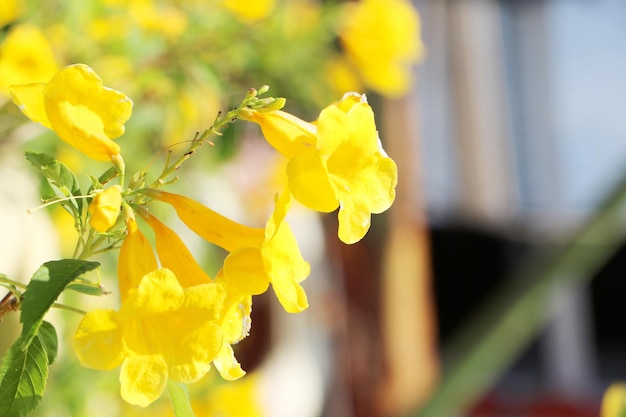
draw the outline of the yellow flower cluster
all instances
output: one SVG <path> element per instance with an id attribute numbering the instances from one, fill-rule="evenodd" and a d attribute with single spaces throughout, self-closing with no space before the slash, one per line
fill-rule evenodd
<path id="1" fill-rule="evenodd" d="M 120 310 L 94 310 L 84 316 L 75 335 L 74 347 L 81 364 L 90 368 L 108 370 L 120 367 L 121 396 L 132 405 L 147 406 L 160 397 L 169 379 L 182 383 L 196 382 L 214 366 L 225 380 L 234 380 L 245 374 L 234 355 L 233 345 L 247 336 L 250 330 L 252 297 L 264 293 L 271 286 L 283 308 L 292 314 L 308 308 L 307 296 L 301 284 L 311 271 L 285 218 L 294 199 L 315 211 L 330 212 L 339 209 L 339 238 L 346 243 L 355 243 L 368 232 L 371 214 L 387 210 L 394 200 L 397 177 L 396 164 L 384 153 L 376 129 L 373 113 L 364 95 L 352 93 L 325 108 L 314 123 L 309 123 L 281 110 L 284 99 L 259 99 L 255 89 L 248 92 L 246 105 L 238 106 L 234 117 L 258 123 L 270 145 L 288 159 L 285 173 L 288 186 L 275 196 L 274 210 L 264 227 L 250 227 L 234 221 L 188 197 L 160 190 L 163 181 L 146 184 L 144 175 L 134 175 L 126 186 L 120 146 L 112 140 L 124 134 L 124 125 L 131 115 L 132 101 L 123 94 L 104 86 L 99 76 L 89 66 L 78 64 L 63 68 L 47 82 L 11 86 L 12 99 L 29 118 L 53 130 L 61 139 L 94 160 L 111 161 L 118 172 L 120 184 L 109 185 L 110 178 L 90 193 L 87 214 L 92 236 L 121 237 L 117 271 L 121 302 Z M 150 204 L 171 206 L 183 223 L 198 236 L 228 252 L 221 268 L 214 278 L 206 274 L 178 235 L 151 213 Z M 139 220 L 154 233 L 153 244 L 140 230 Z M 164 172 L 178 168 L 167 165 Z"/>

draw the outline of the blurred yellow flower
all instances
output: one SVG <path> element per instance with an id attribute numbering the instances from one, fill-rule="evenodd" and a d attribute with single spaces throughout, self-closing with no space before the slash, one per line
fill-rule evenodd
<path id="1" fill-rule="evenodd" d="M 284 220 L 290 205 L 290 194 L 286 192 L 276 199 L 274 212 L 267 222 L 265 229 L 248 227 L 232 221 L 197 202 L 184 196 L 151 189 L 149 196 L 172 205 L 181 220 L 198 235 L 230 252 L 224 262 L 223 275 L 226 280 L 243 294 L 250 295 L 257 295 L 266 291 L 270 283 L 283 307 L 289 312 L 300 312 L 308 307 L 306 295 L 300 284 L 310 273 L 310 266 L 301 256 L 297 242 L 289 226 Z"/>
<path id="2" fill-rule="evenodd" d="M 366 86 L 381 94 L 391 96 L 398 96 L 407 93 L 412 83 L 412 66 L 421 60 L 424 54 L 424 47 L 420 38 L 420 17 L 409 0 L 361 0 L 346 4 L 344 19 L 339 32 L 340 40 L 345 49 L 347 55 L 359 72 Z"/>
<path id="3" fill-rule="evenodd" d="M 268 17 L 275 7 L 276 0 L 220 0 L 223 6 L 243 21 L 251 23 Z"/>
<path id="4" fill-rule="evenodd" d="M 344 96 L 342 100 L 327 107 L 320 114 L 316 124 L 308 123 L 282 111 L 275 111 L 266 113 L 251 111 L 243 115 L 244 119 L 259 123 L 265 137 L 270 144 L 289 159 L 286 170 L 289 189 L 297 200 L 311 209 L 322 212 L 331 212 L 339 207 L 339 238 L 346 243 L 354 243 L 363 238 L 370 226 L 371 214 L 381 213 L 389 208 L 395 199 L 395 187 L 397 183 L 397 168 L 395 162 L 387 156 L 381 145 L 375 125 L 374 114 L 364 95 L 352 93 Z"/>
<path id="5" fill-rule="evenodd" d="M 215 385 L 211 387 L 206 398 L 200 398 L 192 402 L 193 407 L 197 417 L 259 417 L 263 416 L 261 406 L 258 398 L 259 392 L 259 377 L 255 373 L 248 376 L 237 381 L 228 383 Z"/>
<path id="6" fill-rule="evenodd" d="M 157 7 L 152 0 L 133 0 L 130 4 L 130 11 L 134 19 L 142 29 L 162 34 L 170 38 L 174 38 L 182 34 L 187 28 L 187 15 L 179 8 L 171 6 L 165 6 Z"/>
<path id="7" fill-rule="evenodd" d="M 28 23 L 15 26 L 9 31 L 0 47 L 0 93 L 8 94 L 9 86 L 16 84 L 23 84 L 41 82 L 46 82 L 52 78 L 57 71 L 57 66 L 53 51 L 48 41 L 38 27 Z"/>
<path id="8" fill-rule="evenodd" d="M 181 287 L 174 273 L 167 269 L 158 269 L 142 277 L 137 288 L 132 290 L 119 311 L 109 310 L 95 310 L 86 314 L 79 325 L 74 340 L 74 348 L 82 365 L 94 369 L 109 370 L 121 365 L 120 378 L 122 399 L 132 404 L 145 407 L 159 398 L 165 387 L 168 378 L 183 383 L 191 383 L 197 381 L 209 371 L 211 363 L 220 349 L 222 337 L 218 323 L 224 297 L 224 290 L 219 284 L 211 283 L 185 288 Z"/>
<path id="9" fill-rule="evenodd" d="M 2 27 L 13 22 L 19 18 L 22 12 L 24 1 L 22 0 L 3 0 L 0 3 L 0 27 Z"/>
<path id="10" fill-rule="evenodd" d="M 613 383 L 605 392 L 603 398 L 601 408 L 600 417 L 622 417 L 626 415 L 626 383 Z"/>
<path id="11" fill-rule="evenodd" d="M 121 188 L 119 185 L 114 185 L 99 192 L 95 195 L 89 206 L 88 211 L 90 215 L 90 225 L 97 231 L 103 233 L 110 229 L 116 222 L 119 215 L 122 201 Z"/>
<path id="12" fill-rule="evenodd" d="M 99 76 L 88 65 L 76 64 L 67 67 L 60 71 L 47 83 L 35 83 L 11 86 L 10 91 L 13 101 L 27 117 L 55 131 L 61 139 L 89 157 L 97 160 L 110 161 L 119 155 L 120 147 L 112 140 L 124 134 L 124 123 L 130 118 L 132 110 L 132 101 L 122 93 L 104 86 Z"/>

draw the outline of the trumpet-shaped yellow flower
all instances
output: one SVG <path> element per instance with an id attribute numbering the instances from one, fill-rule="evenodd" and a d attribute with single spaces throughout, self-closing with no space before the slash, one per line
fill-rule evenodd
<path id="1" fill-rule="evenodd" d="M 352 61 L 367 86 L 375 91 L 388 96 L 397 96 L 407 93 L 412 83 L 412 66 L 422 59 L 425 50 L 420 38 L 420 17 L 409 0 L 363 0 L 346 4 L 345 19 L 339 33 L 341 42 L 345 48 L 347 57 Z"/>
<path id="2" fill-rule="evenodd" d="M 132 101 L 122 93 L 104 86 L 99 76 L 88 65 L 76 64 L 67 67 L 60 71 L 47 83 L 36 83 L 10 86 L 11 98 L 28 118 L 55 131 L 61 139 L 89 157 L 98 160 L 109 161 L 118 157 L 121 148 L 112 140 L 124 134 L 124 123 L 130 118 L 132 110 Z"/>
<path id="3" fill-rule="evenodd" d="M 46 82 L 52 78 L 57 71 L 57 64 L 50 44 L 39 28 L 31 24 L 20 24 L 11 29 L 0 46 L 0 91 L 4 94 L 8 94 L 10 85 L 40 82 Z"/>
<path id="4" fill-rule="evenodd" d="M 283 307 L 289 312 L 300 312 L 308 307 L 306 295 L 300 284 L 310 273 L 310 266 L 301 256 L 297 242 L 288 224 L 284 221 L 291 202 L 289 193 L 285 192 L 276 200 L 274 212 L 264 228 L 251 228 L 232 221 L 192 199 L 179 195 L 157 190 L 152 190 L 148 193 L 154 198 L 172 205 L 183 222 L 198 235 L 230 252 L 224 261 L 223 275 L 233 287 L 238 288 L 241 293 L 249 295 L 257 295 L 266 291 L 270 283 Z"/>
<path id="5" fill-rule="evenodd" d="M 120 186 L 116 185 L 105 189 L 95 195 L 89 206 L 88 211 L 90 215 L 90 225 L 97 231 L 103 233 L 110 229 L 116 222 L 119 215 L 122 201 L 121 190 Z"/>
<path id="6" fill-rule="evenodd" d="M 251 296 L 245 293 L 244 289 L 227 281 L 221 272 L 215 281 L 225 289 L 226 298 L 223 303 L 223 309 L 218 323 L 222 332 L 223 337 L 222 344 L 213 362 L 224 379 L 231 380 L 237 379 L 245 374 L 235 357 L 234 352 L 231 345 L 237 343 L 248 335 L 251 321 Z M 183 288 L 207 283 L 212 281 L 195 260 L 186 246 L 174 231 L 162 223 L 152 215 L 145 210 L 139 212 L 141 216 L 148 224 L 155 233 L 156 249 L 161 265 L 173 271 L 176 275 Z"/>
<path id="7" fill-rule="evenodd" d="M 289 159 L 286 170 L 289 189 L 297 200 L 311 209 L 322 212 L 331 212 L 339 207 L 339 238 L 346 243 L 354 243 L 361 239 L 369 230 L 372 213 L 376 214 L 388 210 L 395 198 L 395 187 L 397 183 L 397 168 L 395 162 L 387 156 L 381 145 L 376 128 L 373 112 L 364 95 L 347 94 L 340 101 L 325 108 L 320 114 L 316 124 L 308 123 L 282 111 L 264 113 L 251 111 L 242 116 L 260 125 L 268 142 Z"/>
<path id="8" fill-rule="evenodd" d="M 82 365 L 95 369 L 109 370 L 121 365 L 120 380 L 122 397 L 129 403 L 146 407 L 161 396 L 168 378 L 183 383 L 196 382 L 209 371 L 211 363 L 221 348 L 222 336 L 218 323 L 225 295 L 221 285 L 213 283 L 184 288 L 179 283 L 174 273 L 167 269 L 158 269 L 141 278 L 138 287 L 130 291 L 119 312 L 112 310 L 95 310 L 86 314 L 79 325 L 74 340 L 74 347 Z"/>

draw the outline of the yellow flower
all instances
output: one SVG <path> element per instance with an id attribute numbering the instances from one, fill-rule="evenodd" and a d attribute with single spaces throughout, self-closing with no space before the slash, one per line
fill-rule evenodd
<path id="1" fill-rule="evenodd" d="M 238 381 L 230 383 L 213 385 L 204 397 L 197 398 L 192 404 L 196 412 L 196 417 L 213 417 L 217 416 L 230 417 L 261 417 L 263 414 L 260 402 L 258 398 L 260 385 L 260 377 L 256 374 L 252 374 Z"/>
<path id="2" fill-rule="evenodd" d="M 412 83 L 412 66 L 421 60 L 424 54 L 424 48 L 420 38 L 420 17 L 409 0 L 360 0 L 362 1 L 348 3 L 344 21 L 339 34 L 347 55 L 360 73 L 364 83 L 370 88 L 384 95 L 397 96 L 407 93 Z"/>
<path id="3" fill-rule="evenodd" d="M 122 201 L 121 190 L 121 186 L 115 185 L 99 192 L 95 195 L 89 206 L 88 211 L 90 215 L 90 225 L 97 231 L 103 233 L 110 229 L 116 222 L 119 215 Z"/>
<path id="4" fill-rule="evenodd" d="M 252 298 L 240 288 L 227 281 L 221 272 L 215 282 L 224 288 L 226 296 L 218 323 L 222 332 L 223 338 L 221 346 L 213 362 L 224 379 L 233 380 L 239 378 L 245 374 L 235 357 L 231 345 L 237 343 L 248 335 L 251 321 L 250 320 Z M 183 288 L 204 284 L 212 281 L 195 260 L 186 246 L 174 231 L 162 223 L 147 211 L 143 210 L 138 212 L 155 233 L 156 250 L 162 266 L 174 272 Z"/>
<path id="5" fill-rule="evenodd" d="M 36 83 L 10 86 L 10 91 L 12 99 L 22 112 L 32 120 L 54 130 L 61 139 L 89 157 L 98 160 L 109 161 L 118 157 L 121 148 L 112 140 L 124 134 L 124 123 L 130 118 L 132 110 L 132 101 L 122 93 L 104 86 L 99 76 L 88 65 L 76 64 L 67 67 L 60 71 L 48 83 Z"/>
<path id="6" fill-rule="evenodd" d="M 622 383 L 613 383 L 605 392 L 603 397 L 600 415 L 602 417 L 623 417 L 626 413 L 626 384 Z"/>
<path id="7" fill-rule="evenodd" d="M 167 269 L 157 269 L 141 278 L 138 287 L 130 291 L 119 312 L 112 310 L 95 310 L 86 314 L 79 325 L 74 340 L 74 348 L 82 365 L 99 370 L 109 370 L 121 365 L 120 378 L 122 398 L 132 404 L 146 407 L 161 396 L 168 378 L 183 383 L 191 383 L 197 381 L 209 371 L 211 363 L 221 347 L 222 337 L 218 322 L 224 298 L 223 288 L 215 282 L 184 288 L 179 283 L 174 273 Z"/>
<path id="8" fill-rule="evenodd" d="M 151 0 L 133 0 L 130 4 L 130 11 L 138 26 L 148 31 L 160 33 L 170 38 L 174 38 L 179 36 L 184 33 L 187 28 L 188 23 L 186 14 L 179 8 L 171 6 L 163 6 L 160 8 Z"/>
<path id="9" fill-rule="evenodd" d="M 365 235 L 370 227 L 371 215 L 383 212 L 389 208 L 395 199 L 395 187 L 397 183 L 397 168 L 395 162 L 383 151 L 376 129 L 373 112 L 364 95 L 346 94 L 342 100 L 327 107 L 321 112 L 316 124 L 308 123 L 282 111 L 264 113 L 252 111 L 244 114 L 243 118 L 260 124 L 265 137 L 270 144 L 289 159 L 286 170 L 289 189 L 297 200 L 311 209 L 322 212 L 331 212 L 339 207 L 339 238 L 346 243 L 355 243 Z"/>
<path id="10" fill-rule="evenodd" d="M 284 192 L 275 202 L 275 209 L 264 229 L 248 227 L 232 221 L 191 199 L 183 196 L 156 190 L 151 190 L 148 195 L 173 206 L 181 220 L 198 235 L 230 252 L 224 262 L 223 275 L 230 285 L 246 295 L 257 295 L 265 292 L 270 283 L 283 307 L 289 312 L 300 312 L 308 307 L 306 295 L 300 284 L 310 273 L 310 266 L 301 256 L 297 243 L 289 226 L 284 220 L 290 204 L 290 193 Z"/>
<path id="11" fill-rule="evenodd" d="M 268 17 L 275 7 L 275 0 L 256 0 L 252 1 L 246 0 L 222 0 L 222 5 L 237 16 L 241 20 L 251 23 Z"/>
<path id="12" fill-rule="evenodd" d="M 0 91 L 4 94 L 8 94 L 10 85 L 40 82 L 47 82 L 57 71 L 57 66 L 52 49 L 47 39 L 37 27 L 31 24 L 20 24 L 10 30 L 0 47 Z"/>
<path id="13" fill-rule="evenodd" d="M 3 0 L 0 4 L 0 28 L 13 22 L 18 19 L 22 12 L 24 0 Z"/>

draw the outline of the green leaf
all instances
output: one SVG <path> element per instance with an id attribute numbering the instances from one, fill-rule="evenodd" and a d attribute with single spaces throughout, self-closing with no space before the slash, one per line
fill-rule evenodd
<path id="1" fill-rule="evenodd" d="M 0 416 L 7 417 L 24 417 L 34 409 L 40 401 L 45 390 L 48 376 L 48 364 L 49 360 L 46 349 L 40 335 L 36 334 L 23 350 L 21 347 L 23 335 L 11 347 L 0 364 Z"/>
<path id="2" fill-rule="evenodd" d="M 58 350 L 58 339 L 57 335 L 56 330 L 52 324 L 46 321 L 43 321 L 40 326 L 38 336 L 42 343 L 47 355 L 49 365 L 53 364 L 53 363 L 56 358 Z"/>
<path id="3" fill-rule="evenodd" d="M 185 385 L 179 383 L 171 380 L 168 380 L 167 386 L 174 414 L 175 417 L 196 417 L 190 403 L 189 393 Z"/>
<path id="4" fill-rule="evenodd" d="M 44 153 L 39 153 L 27 151 L 25 155 L 27 159 L 32 165 L 40 170 L 42 174 L 48 181 L 59 189 L 66 197 L 73 196 L 81 196 L 80 186 L 77 178 L 73 171 L 64 164 L 56 160 L 51 156 Z M 82 199 L 76 199 L 75 203 L 80 211 L 82 205 Z"/>
<path id="5" fill-rule="evenodd" d="M 22 334 L 23 338 L 22 343 L 28 344 L 31 338 L 37 334 L 43 317 L 59 296 L 66 286 L 81 275 L 98 267 L 100 263 L 74 259 L 65 259 L 67 260 L 52 261 L 44 263 L 35 273 L 23 294 L 21 306 L 22 311 L 20 320 L 23 325 Z"/>
<path id="6" fill-rule="evenodd" d="M 74 283 L 67 286 L 66 289 L 71 290 L 88 295 L 93 296 L 102 296 L 110 293 L 102 287 L 98 286 L 85 284 Z"/>

